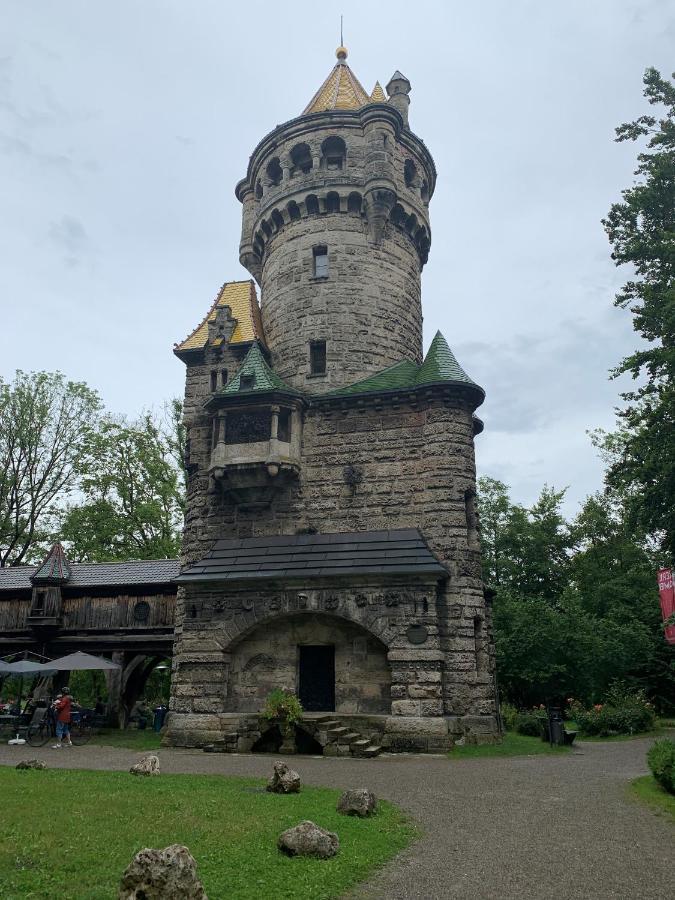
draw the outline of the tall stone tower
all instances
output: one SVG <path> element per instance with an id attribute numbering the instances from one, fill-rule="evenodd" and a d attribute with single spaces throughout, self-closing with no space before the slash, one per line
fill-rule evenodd
<path id="1" fill-rule="evenodd" d="M 336 65 L 300 116 L 276 128 L 259 143 L 235 192 L 243 207 L 240 259 L 255 281 L 225 283 L 200 325 L 173 352 L 187 364 L 186 397 L 188 495 L 168 737 L 173 743 L 193 746 L 216 741 L 222 749 L 271 748 L 281 737 L 258 716 L 271 689 L 282 686 L 297 691 L 306 713 L 296 739 L 328 753 L 376 754 L 381 749 L 439 750 L 463 734 L 471 740 L 491 740 L 497 731 L 491 622 L 481 580 L 475 502 L 474 437 L 483 427 L 473 413 L 485 396 L 459 365 L 440 332 L 423 359 L 420 275 L 430 248 L 429 204 L 437 180 L 433 158 L 408 124 L 410 82 L 397 70 L 384 92 L 378 83 L 368 95 L 347 63 L 347 50 L 339 47 Z"/>

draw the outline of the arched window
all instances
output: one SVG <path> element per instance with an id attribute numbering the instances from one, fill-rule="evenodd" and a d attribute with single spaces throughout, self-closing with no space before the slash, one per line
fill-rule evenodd
<path id="1" fill-rule="evenodd" d="M 272 231 L 270 226 L 266 220 L 262 220 L 261 227 L 263 231 L 268 239 L 272 236 Z"/>
<path id="2" fill-rule="evenodd" d="M 417 219 L 414 213 L 411 213 L 406 220 L 405 227 L 408 232 L 411 236 L 414 236 L 418 224 Z"/>
<path id="3" fill-rule="evenodd" d="M 348 198 L 348 212 L 360 214 L 362 210 L 362 198 L 360 194 L 356 192 L 351 192 Z"/>
<path id="4" fill-rule="evenodd" d="M 340 199 L 339 195 L 335 192 L 329 192 L 326 197 L 326 211 L 330 213 L 340 212 Z"/>
<path id="5" fill-rule="evenodd" d="M 322 163 L 325 169 L 330 170 L 341 170 L 345 168 L 346 160 L 346 146 L 344 141 L 340 137 L 332 136 L 322 142 Z"/>
<path id="6" fill-rule="evenodd" d="M 283 227 L 284 223 L 283 217 L 278 209 L 274 209 L 271 214 L 272 220 L 278 231 Z"/>
<path id="7" fill-rule="evenodd" d="M 421 198 L 424 203 L 428 203 L 429 199 L 429 190 L 428 181 L 424 180 L 421 186 Z"/>
<path id="8" fill-rule="evenodd" d="M 307 174 L 313 168 L 313 162 L 310 148 L 306 143 L 302 143 L 295 146 L 291 151 L 290 156 L 292 165 L 290 173 L 292 177 L 300 173 Z"/>
<path id="9" fill-rule="evenodd" d="M 417 186 L 417 172 L 416 167 L 412 160 L 406 159 L 404 166 L 404 176 L 406 187 L 413 188 Z"/>
<path id="10" fill-rule="evenodd" d="M 396 227 L 403 227 L 406 219 L 406 215 L 404 209 L 400 204 L 396 204 L 392 212 L 391 217 L 392 221 Z"/>
<path id="11" fill-rule="evenodd" d="M 255 192 L 255 196 L 259 201 L 263 196 L 263 187 L 259 178 L 256 183 Z"/>
<path id="12" fill-rule="evenodd" d="M 301 216 L 299 208 L 295 201 L 290 201 L 287 206 L 287 208 L 291 221 L 296 221 L 300 220 Z"/>
<path id="13" fill-rule="evenodd" d="M 283 172 L 279 159 L 275 156 L 268 164 L 266 170 L 267 178 L 272 186 L 277 186 L 282 182 Z"/>
<path id="14" fill-rule="evenodd" d="M 308 215 L 318 215 L 320 211 L 318 199 L 316 195 L 311 194 L 306 197 L 305 202 Z"/>

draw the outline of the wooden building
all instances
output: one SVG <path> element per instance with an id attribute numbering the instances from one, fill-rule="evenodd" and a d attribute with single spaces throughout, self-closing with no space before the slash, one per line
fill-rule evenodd
<path id="1" fill-rule="evenodd" d="M 40 565 L 0 568 L 0 657 L 29 650 L 51 659 L 78 650 L 107 657 L 122 665 L 121 673 L 107 673 L 110 705 L 123 720 L 142 693 L 148 676 L 161 659 L 170 659 L 172 654 L 177 577 L 180 567 L 178 559 L 140 560 L 105 563 L 81 564 L 69 562 L 61 545 L 57 542 Z"/>

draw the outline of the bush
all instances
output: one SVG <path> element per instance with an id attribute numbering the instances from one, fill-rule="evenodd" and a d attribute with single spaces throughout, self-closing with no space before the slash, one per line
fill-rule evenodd
<path id="1" fill-rule="evenodd" d="M 528 711 L 519 712 L 515 721 L 515 729 L 519 734 L 536 737 L 541 737 L 543 727 L 547 720 L 547 715 L 544 709 L 539 708 Z"/>
<path id="2" fill-rule="evenodd" d="M 515 706 L 507 702 L 502 702 L 500 705 L 500 712 L 504 729 L 508 731 L 515 731 L 519 713 Z"/>
<path id="3" fill-rule="evenodd" d="M 662 739 L 655 742 L 648 752 L 647 757 L 647 761 L 653 776 L 659 785 L 670 794 L 675 794 L 675 742 L 668 739 Z"/>
<path id="4" fill-rule="evenodd" d="M 303 714 L 303 708 L 299 700 L 293 692 L 281 688 L 277 688 L 270 692 L 266 699 L 266 704 L 262 714 L 266 719 L 281 719 L 291 725 L 298 723 L 301 719 Z"/>
<path id="5" fill-rule="evenodd" d="M 654 728 L 656 719 L 653 705 L 647 701 L 643 690 L 631 691 L 625 684 L 616 683 L 607 692 L 604 703 L 594 705 L 591 709 L 585 709 L 579 701 L 571 700 L 568 712 L 569 717 L 575 721 L 582 735 L 595 736 L 607 736 L 647 732 Z"/>

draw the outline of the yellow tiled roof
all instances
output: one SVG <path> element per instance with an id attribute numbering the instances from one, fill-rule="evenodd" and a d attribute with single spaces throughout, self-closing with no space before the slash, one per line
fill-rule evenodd
<path id="1" fill-rule="evenodd" d="M 344 60 L 346 56 L 345 48 L 338 48 L 338 57 L 340 61 L 336 64 L 322 85 L 304 110 L 301 115 L 335 109 L 358 109 L 373 101 Z"/>
<path id="2" fill-rule="evenodd" d="M 387 100 L 386 96 L 383 89 L 378 80 L 376 82 L 372 92 L 370 96 L 370 101 L 374 103 L 377 102 L 386 102 Z"/>
<path id="3" fill-rule="evenodd" d="M 209 311 L 197 328 L 183 341 L 173 347 L 176 352 L 201 349 L 205 348 L 208 338 L 208 324 L 215 320 L 217 309 L 230 306 L 232 316 L 237 322 L 230 343 L 240 343 L 258 340 L 264 343 L 264 336 L 259 306 L 254 281 L 248 280 L 225 283 L 220 290 Z"/>

